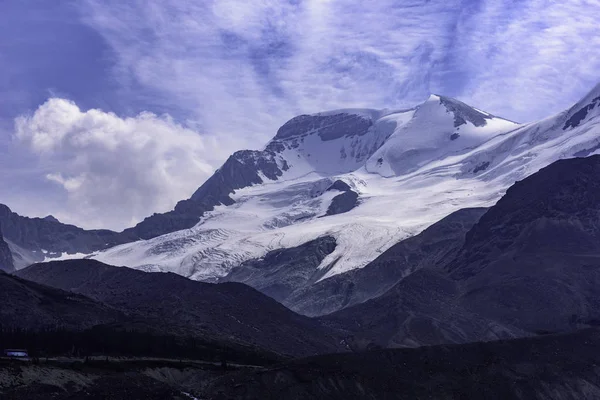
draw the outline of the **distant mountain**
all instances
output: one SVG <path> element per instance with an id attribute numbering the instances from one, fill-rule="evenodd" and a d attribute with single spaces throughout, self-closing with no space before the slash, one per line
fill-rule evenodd
<path id="1" fill-rule="evenodd" d="M 383 346 L 409 346 L 453 342 L 458 343 L 507 337 L 569 331 L 600 324 L 600 269 L 598 259 L 600 252 L 600 183 L 600 155 L 590 157 L 560 160 L 512 186 L 496 205 L 490 208 L 466 235 L 463 245 L 454 256 L 440 263 L 433 263 L 409 275 L 380 297 L 324 317 L 334 326 L 344 327 Z"/>
<path id="2" fill-rule="evenodd" d="M 38 218 L 30 218 L 21 216 L 11 211 L 7 206 L 0 204 L 0 221 L 5 239 L 9 244 L 13 253 L 16 267 L 21 268 L 32 263 L 42 261 L 47 257 L 58 256 L 64 253 L 74 254 L 79 253 L 90 253 L 96 250 L 102 249 L 126 242 L 123 238 L 116 233 L 108 230 L 95 230 L 87 231 L 72 225 L 64 224 L 52 217 Z M 129 240 L 136 240 L 132 235 Z"/>
<path id="3" fill-rule="evenodd" d="M 0 230 L 0 271 L 11 272 L 14 270 L 14 263 L 12 254 L 8 244 L 4 240 L 1 229 Z"/>
<path id="4" fill-rule="evenodd" d="M 324 327 L 320 322 L 294 313 L 272 299 L 249 287 L 238 283 L 212 284 L 193 281 L 171 273 L 147 273 L 130 269 L 109 266 L 93 260 L 72 260 L 34 265 L 17 272 L 20 277 L 47 285 L 81 294 L 114 307 L 126 313 L 133 313 L 144 317 L 160 330 L 221 340 L 229 340 L 252 345 L 284 355 L 302 356 L 327 352 L 344 351 L 345 347 L 340 343 L 343 337 L 338 331 Z"/>

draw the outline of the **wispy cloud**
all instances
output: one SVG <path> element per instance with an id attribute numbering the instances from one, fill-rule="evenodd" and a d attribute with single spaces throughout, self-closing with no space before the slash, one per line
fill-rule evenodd
<path id="1" fill-rule="evenodd" d="M 477 105 L 523 121 L 529 121 L 545 117 L 570 106 L 600 81 L 600 53 L 594 50 L 600 47 L 600 32 L 597 21 L 600 17 L 600 2 L 584 0 L 554 1 L 546 0 L 532 0 L 524 2 L 515 2 L 511 0 L 488 0 L 478 3 L 474 11 L 464 13 L 457 23 L 456 56 L 450 67 L 463 71 L 466 78 L 456 94 Z"/>
<path id="2" fill-rule="evenodd" d="M 119 74 L 123 80 L 134 79 L 161 92 L 195 115 L 206 130 L 220 134 L 231 133 L 254 135 L 264 143 L 285 120 L 299 113 L 335 108 L 357 106 L 379 107 L 411 104 L 424 98 L 430 93 L 430 76 L 447 54 L 457 2 L 432 2 L 398 5 L 391 1 L 368 3 L 326 1 L 289 2 L 281 1 L 242 2 L 226 1 L 202 2 L 200 6 L 159 1 L 135 3 L 88 1 L 86 11 L 89 24 L 101 33 L 120 56 Z"/>
<path id="3" fill-rule="evenodd" d="M 565 2 L 535 0 L 524 2 L 487 0 L 475 1 L 394 1 L 362 2 L 335 0 L 242 2 L 238 1 L 207 1 L 195 6 L 158 0 L 128 3 L 90 0 L 86 4 L 89 24 L 103 34 L 121 57 L 121 70 L 128 79 L 136 79 L 187 106 L 211 132 L 236 132 L 241 124 L 247 127 L 245 134 L 253 134 L 266 140 L 284 120 L 298 113 L 350 106 L 381 107 L 414 104 L 433 92 L 454 96 L 480 107 L 516 120 L 533 120 L 560 110 L 578 99 L 597 79 L 600 56 L 591 50 L 598 47 L 600 37 L 596 22 L 600 16 L 600 2 L 577 0 Z"/>

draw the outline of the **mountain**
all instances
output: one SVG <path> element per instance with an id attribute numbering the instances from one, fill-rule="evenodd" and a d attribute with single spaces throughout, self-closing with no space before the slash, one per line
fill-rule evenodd
<path id="1" fill-rule="evenodd" d="M 235 267 L 227 276 L 219 280 L 219 282 L 241 282 L 257 289 L 285 305 L 289 308 L 295 308 L 286 300 L 293 296 L 296 291 L 305 287 L 309 287 L 317 281 L 325 273 L 317 268 L 323 259 L 335 249 L 336 244 L 335 239 L 329 236 L 324 236 L 297 247 L 272 251 L 259 260 L 252 260 L 242 263 L 239 267 Z"/>
<path id="2" fill-rule="evenodd" d="M 189 199 L 181 201 L 172 212 L 149 217 L 137 226 L 120 233 L 93 231 L 66 233 L 63 226 L 57 232 L 41 226 L 15 229 L 6 235 L 18 268 L 27 263 L 61 253 L 62 258 L 71 257 L 64 252 L 79 251 L 83 245 L 71 246 L 79 237 L 91 238 L 85 256 L 107 263 L 155 272 L 173 272 L 191 279 L 210 282 L 241 281 L 256 287 L 299 312 L 314 315 L 332 312 L 380 294 L 357 287 L 357 295 L 345 295 L 354 289 L 355 278 L 342 278 L 338 286 L 331 278 L 367 266 L 395 244 L 418 234 L 431 225 L 460 209 L 492 206 L 511 185 L 559 159 L 589 155 L 600 150 L 599 86 L 568 110 L 538 122 L 522 125 L 497 117 L 450 98 L 434 95 L 413 109 L 397 110 L 348 109 L 295 117 L 283 125 L 264 149 L 236 151 Z M 69 244 L 56 251 L 40 244 L 66 237 Z M 18 257 L 27 246 L 38 246 L 37 258 Z M 332 295 L 337 298 L 329 304 L 325 299 Z M 37 239 L 49 231 L 49 239 Z M 36 232 L 36 239 L 24 240 Z"/>
<path id="3" fill-rule="evenodd" d="M 155 271 L 172 271 L 197 280 L 213 280 L 228 274 L 232 268 L 245 261 L 263 257 L 268 251 L 298 246 L 322 236 L 333 236 L 336 240 L 336 249 L 323 260 L 319 268 L 335 263 L 328 276 L 365 265 L 398 240 L 413 235 L 456 209 L 450 199 L 444 208 L 414 210 L 419 201 L 408 201 L 419 191 L 415 183 L 405 181 L 427 160 L 463 153 L 500 133 L 516 128 L 517 124 L 483 113 L 457 101 L 433 95 L 424 103 L 414 109 L 394 111 L 351 109 L 296 117 L 284 124 L 263 151 L 243 151 L 235 153 L 189 200 L 194 202 L 217 196 L 222 205 L 204 215 L 200 223 L 191 228 L 155 238 L 109 249 L 92 256 L 100 261 L 124 263 L 131 267 Z M 396 211 L 382 216 L 382 209 Z M 460 187 L 460 197 L 469 195 Z M 399 226 L 397 220 L 406 220 L 405 226 Z M 421 218 L 407 217 L 419 213 Z"/>
<path id="4" fill-rule="evenodd" d="M 303 307 L 285 299 L 303 284 L 316 285 L 334 276 L 365 267 L 393 245 L 416 234 L 459 209 L 492 206 L 516 180 L 520 180 L 559 159 L 591 154 L 600 149 L 600 130 L 596 97 L 600 97 L 600 88 L 596 88 L 571 109 L 535 123 L 520 125 L 478 110 L 456 100 L 434 95 L 413 109 L 403 110 L 349 109 L 296 117 L 284 124 L 262 151 L 238 151 L 187 201 L 175 209 L 181 210 L 208 199 L 215 209 L 205 212 L 193 227 L 153 238 L 113 247 L 90 255 L 100 261 L 150 271 L 168 271 L 201 281 L 240 280 L 273 293 L 281 278 L 285 293 L 275 294 L 276 298 L 300 311 Z M 282 272 L 296 270 L 290 262 L 288 266 L 268 265 L 281 252 L 294 253 L 302 262 L 291 286 Z M 321 238 L 330 238 L 318 257 L 311 258 L 310 252 Z M 281 272 L 261 282 L 259 275 L 275 269 Z M 322 312 L 306 308 L 305 312 L 311 315 Z M 238 268 L 242 265 L 254 278 Z M 299 253 L 300 248 L 308 249 L 305 255 Z"/>
<path id="5" fill-rule="evenodd" d="M 382 346 L 411 346 L 452 342 L 456 343 L 569 331 L 600 324 L 600 269 L 598 259 L 600 252 L 600 184 L 597 177 L 600 172 L 600 155 L 558 161 L 512 186 L 502 198 L 481 217 L 466 234 L 454 256 L 439 263 L 431 263 L 409 275 L 379 297 L 323 317 L 334 326 L 343 327 Z"/>
<path id="6" fill-rule="evenodd" d="M 14 263 L 12 254 L 10 249 L 8 245 L 5 241 L 2 235 L 2 231 L 0 229 L 0 271 L 11 272 L 14 270 Z"/>
<path id="7" fill-rule="evenodd" d="M 556 399 L 594 399 L 600 397 L 600 375 L 597 366 L 600 362 L 600 332 L 595 328 L 565 335 L 552 335 L 533 338 L 461 345 L 423 347 L 416 349 L 390 349 L 351 354 L 325 355 L 298 360 L 256 371 L 245 371 L 225 376 L 207 384 L 199 397 L 205 399 L 341 399 L 481 399 Z"/>
<path id="8" fill-rule="evenodd" d="M 150 321 L 157 329 L 218 340 L 227 340 L 259 347 L 284 355 L 299 356 L 346 350 L 340 342 L 344 337 L 337 331 L 323 326 L 320 322 L 294 313 L 272 299 L 249 287 L 238 283 L 212 284 L 193 281 L 172 273 L 147 273 L 127 268 L 120 268 L 106 265 L 94 260 L 68 260 L 33 265 L 17 272 L 18 276 L 36 282 L 87 296 L 129 314 L 139 315 Z"/>

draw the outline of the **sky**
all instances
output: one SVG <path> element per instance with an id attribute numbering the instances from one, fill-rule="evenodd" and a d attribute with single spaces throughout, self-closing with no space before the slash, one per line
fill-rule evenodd
<path id="1" fill-rule="evenodd" d="M 534 121 L 567 109 L 600 81 L 600 0 L 408 0 L 404 1 L 290 0 L 202 0 L 0 0 L 0 202 L 27 216 L 53 215 L 62 221 L 84 227 L 122 230 L 153 213 L 171 210 L 177 201 L 188 198 L 235 149 L 261 149 L 284 122 L 296 115 L 349 107 L 387 108 L 412 107 L 434 93 L 453 97 L 493 114 L 521 122 Z"/>

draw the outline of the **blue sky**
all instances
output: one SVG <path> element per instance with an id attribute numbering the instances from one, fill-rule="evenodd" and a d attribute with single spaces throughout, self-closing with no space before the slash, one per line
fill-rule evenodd
<path id="1" fill-rule="evenodd" d="M 4 0 L 0 2 L 0 181 L 0 201 L 24 215 L 56 215 L 59 219 L 86 227 L 124 228 L 147 215 L 172 208 L 176 201 L 189 196 L 232 151 L 242 148 L 260 148 L 286 120 L 298 114 L 348 107 L 386 108 L 412 106 L 424 100 L 431 92 L 451 96 L 491 113 L 522 122 L 543 118 L 570 106 L 599 81 L 600 2 L 577 0 L 559 1 L 539 0 L 523 1 L 493 0 L 401 1 L 381 0 L 369 2 L 331 0 L 239 1 Z"/>

